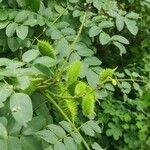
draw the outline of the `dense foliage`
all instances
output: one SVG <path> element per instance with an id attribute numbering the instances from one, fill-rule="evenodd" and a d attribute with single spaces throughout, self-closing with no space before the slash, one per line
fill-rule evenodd
<path id="1" fill-rule="evenodd" d="M 0 61 L 0 150 L 85 150 L 83 149 L 92 150 L 146 150 L 150 149 L 150 51 L 149 46 L 150 24 L 150 0 L 139 1 L 133 0 L 33 0 L 0 0 L 0 52 L 1 56 Z"/>

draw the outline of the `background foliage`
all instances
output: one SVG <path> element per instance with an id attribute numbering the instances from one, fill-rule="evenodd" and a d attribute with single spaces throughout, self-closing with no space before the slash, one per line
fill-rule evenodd
<path id="1" fill-rule="evenodd" d="M 0 149 L 7 150 L 25 150 L 29 149 L 34 150 L 80 150 L 89 149 L 100 150 L 104 149 L 125 150 L 146 150 L 150 148 L 150 89 L 150 58 L 149 39 L 150 31 L 149 27 L 150 19 L 150 0 L 139 1 L 133 0 L 62 0 L 0 0 L 0 52 L 1 56 L 0 61 Z"/>

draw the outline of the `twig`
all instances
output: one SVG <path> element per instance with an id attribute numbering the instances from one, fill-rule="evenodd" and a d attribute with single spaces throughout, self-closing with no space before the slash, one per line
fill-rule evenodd
<path id="1" fill-rule="evenodd" d="M 81 139 L 82 139 L 82 141 L 85 146 L 87 150 L 90 150 L 90 148 L 88 144 L 87 143 L 78 130 L 74 124 L 73 122 L 72 124 L 72 122 L 64 112 L 59 106 L 51 97 L 48 93 L 44 93 L 43 91 L 43 95 L 47 97 L 50 102 L 54 105 L 63 116 L 65 119 L 65 120 L 69 122 L 75 131 L 79 134 Z"/>

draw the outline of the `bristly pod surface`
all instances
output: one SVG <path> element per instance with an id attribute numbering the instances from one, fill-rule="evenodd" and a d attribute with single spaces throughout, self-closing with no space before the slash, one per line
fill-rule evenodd
<path id="1" fill-rule="evenodd" d="M 52 45 L 48 42 L 44 40 L 38 40 L 38 46 L 40 53 L 44 56 L 48 56 L 52 58 L 55 58 L 56 56 L 55 51 Z"/>
<path id="2" fill-rule="evenodd" d="M 100 72 L 99 79 L 100 84 L 103 84 L 111 79 L 109 78 L 112 78 L 115 70 L 117 69 L 115 67 L 115 69 L 106 68 L 108 69 L 104 69 Z"/>

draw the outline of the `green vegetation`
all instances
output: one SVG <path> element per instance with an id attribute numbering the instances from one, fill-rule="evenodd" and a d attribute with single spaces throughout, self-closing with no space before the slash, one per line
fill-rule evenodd
<path id="1" fill-rule="evenodd" d="M 150 32 L 150 0 L 139 1 L 133 0 L 42 0 L 0 0 L 0 85 L 0 150 L 146 150 L 150 149 L 150 47 L 149 49 L 150 42 L 149 38 Z"/>

